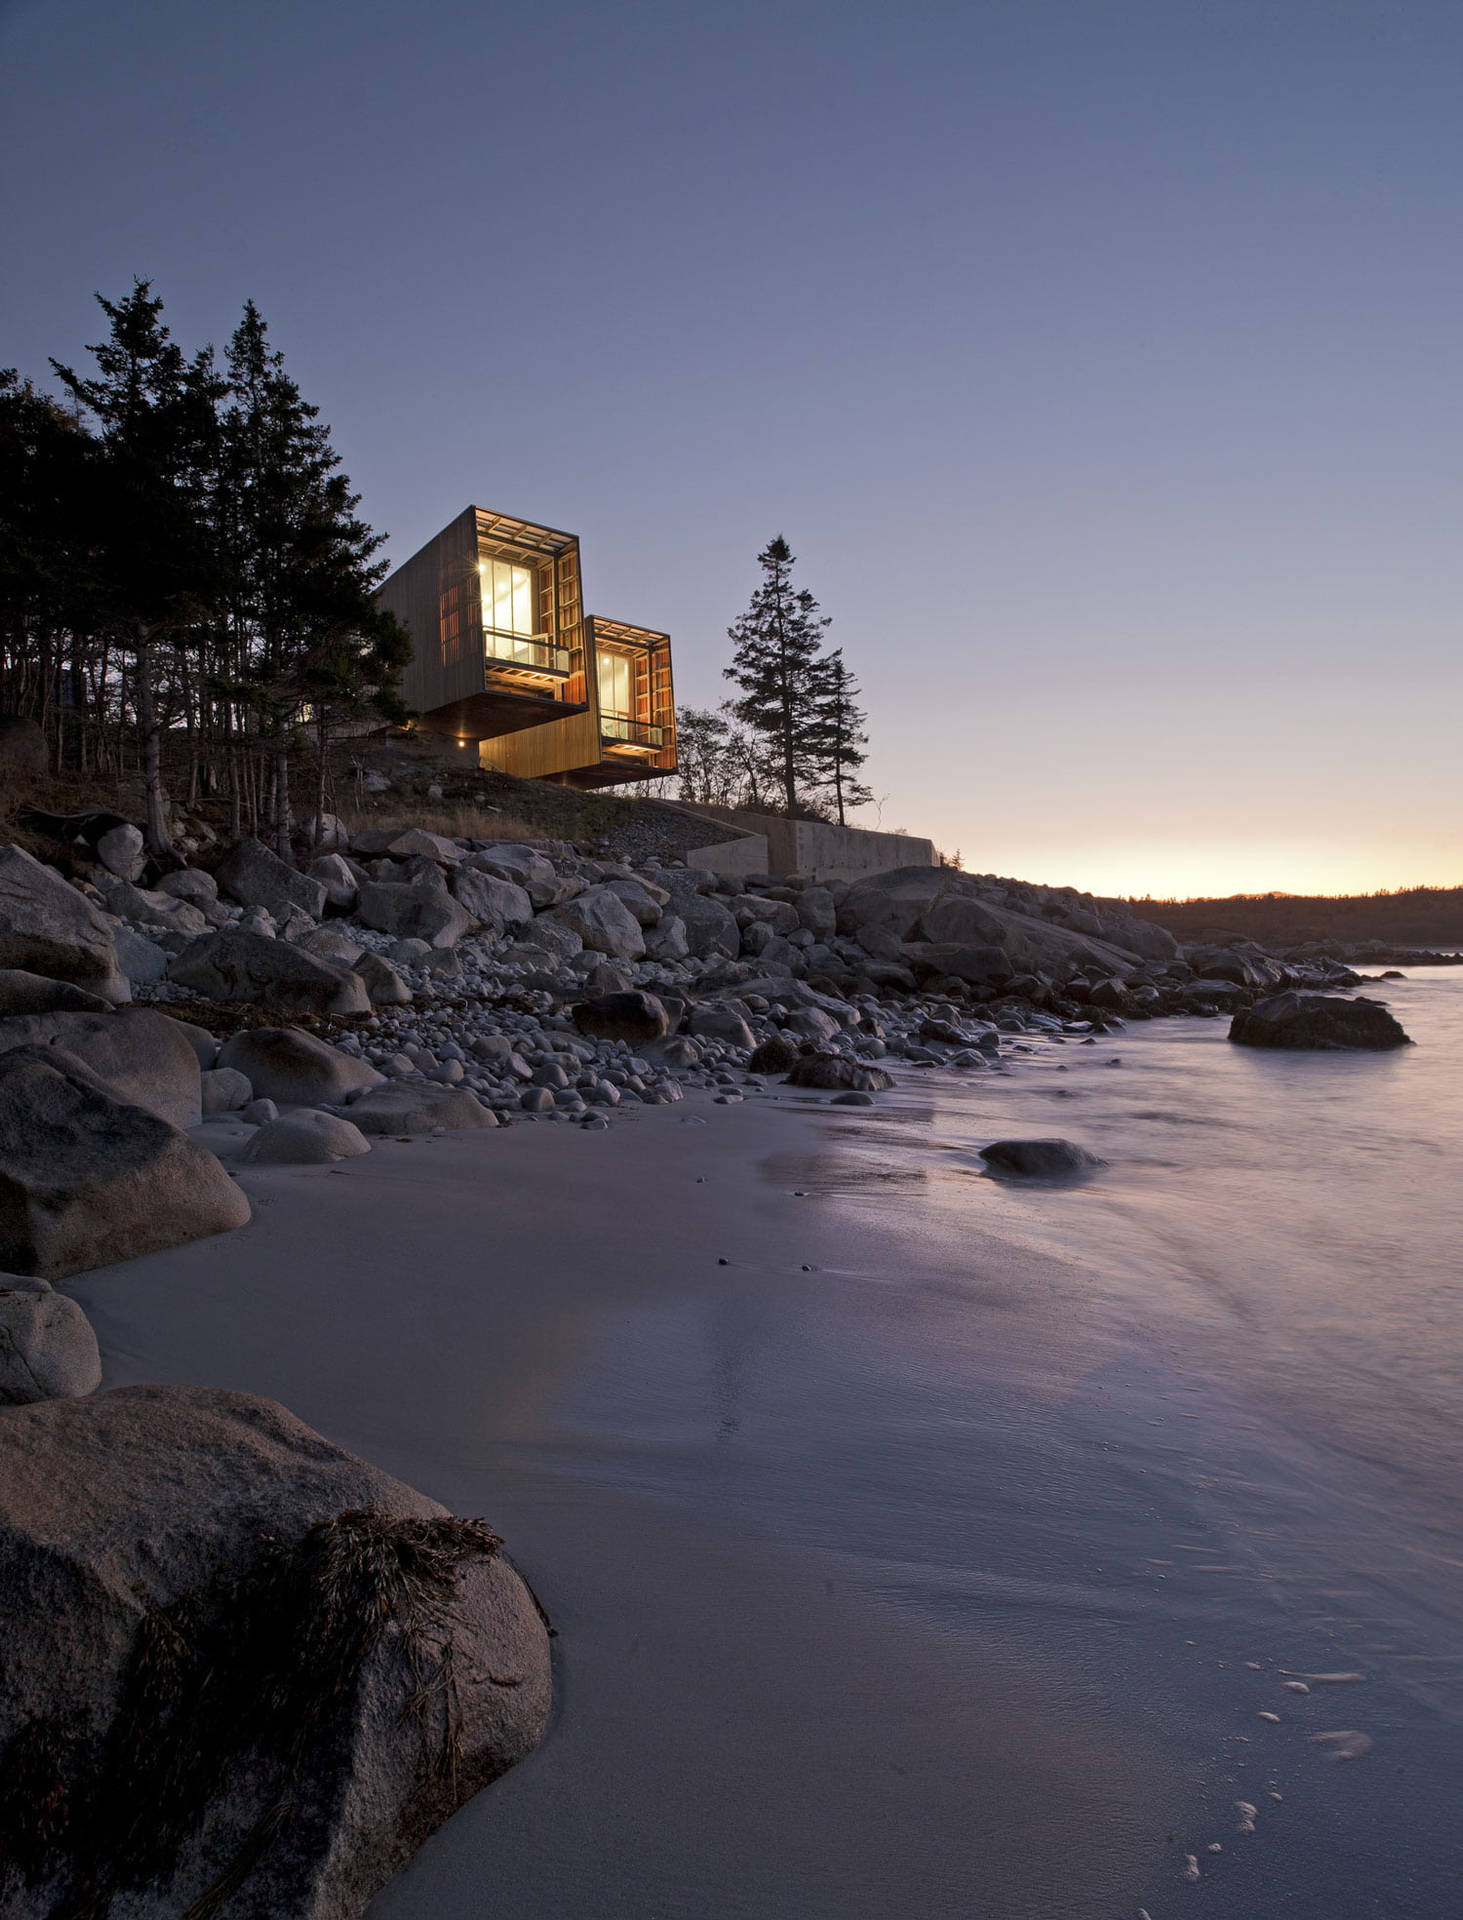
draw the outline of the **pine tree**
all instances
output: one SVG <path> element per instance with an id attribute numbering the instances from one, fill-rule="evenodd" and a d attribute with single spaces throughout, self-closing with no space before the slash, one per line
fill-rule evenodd
<path id="1" fill-rule="evenodd" d="M 210 617 L 220 583 L 217 553 L 209 522 L 208 497 L 217 459 L 217 407 L 223 391 L 209 348 L 187 360 L 161 320 L 162 302 L 141 279 L 125 299 L 115 303 L 96 296 L 112 325 L 108 339 L 89 348 L 97 363 L 98 377 L 84 378 L 54 360 L 51 365 L 74 400 L 98 422 L 98 453 L 91 496 L 75 503 L 93 556 L 94 618 L 112 632 L 133 663 L 133 693 L 146 787 L 146 837 L 150 853 L 163 857 L 172 851 L 159 748 L 165 723 L 163 677 L 188 633 Z"/>
<path id="2" fill-rule="evenodd" d="M 219 513 L 221 541 L 228 557 L 237 672 L 229 690 L 249 707 L 274 761 L 274 836 L 278 852 L 289 856 L 289 765 L 305 707 L 315 728 L 320 770 L 317 782 L 316 835 L 323 803 L 323 769 L 333 719 L 358 716 L 370 702 L 389 717 L 399 717 L 393 684 L 410 648 L 397 625 L 374 606 L 373 591 L 387 569 L 371 558 L 384 541 L 354 514 L 360 498 L 350 489 L 317 408 L 305 401 L 267 337 L 267 326 L 251 300 L 226 350 L 231 404 L 224 417 Z"/>
<path id="3" fill-rule="evenodd" d="M 746 612 L 727 630 L 735 648 L 733 664 L 723 671 L 742 691 L 734 706 L 736 716 L 765 742 L 776 767 L 785 812 L 797 813 L 803 790 L 816 782 L 822 632 L 831 622 L 822 616 L 810 592 L 793 588 L 791 570 L 796 561 L 784 537 L 778 534 L 757 558 L 765 575 Z"/>
<path id="4" fill-rule="evenodd" d="M 838 648 L 823 658 L 819 668 L 814 733 L 814 754 L 819 785 L 829 794 L 839 825 L 845 824 L 845 809 L 865 805 L 873 800 L 872 791 L 855 777 L 867 758 L 862 748 L 867 745 L 866 717 L 857 704 L 861 691 Z"/>

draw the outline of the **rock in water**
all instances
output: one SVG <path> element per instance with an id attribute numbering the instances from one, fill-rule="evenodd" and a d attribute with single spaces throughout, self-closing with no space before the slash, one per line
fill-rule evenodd
<path id="1" fill-rule="evenodd" d="M 285 1105 L 315 1106 L 343 1101 L 351 1092 L 379 1085 L 385 1077 L 365 1061 L 351 1057 L 310 1034 L 296 1028 L 261 1028 L 241 1031 L 225 1042 L 218 1055 L 218 1067 L 235 1069 L 247 1079 L 255 1095 Z"/>
<path id="2" fill-rule="evenodd" d="M 1400 1024 L 1382 1003 L 1359 997 L 1353 999 L 1288 990 L 1259 1001 L 1234 1015 L 1229 1034 L 1231 1042 L 1257 1047 L 1293 1050 L 1389 1050 L 1412 1043 Z"/>
<path id="3" fill-rule="evenodd" d="M 534 1747 L 544 1728 L 551 1688 L 547 1633 L 533 1601 L 484 1521 L 454 1519 L 432 1501 L 321 1438 L 274 1403 L 252 1395 L 193 1387 L 144 1386 L 17 1409 L 0 1417 L 0 1605 L 6 1621 L 6 1658 L 0 1666 L 0 1800 L 8 1811 L 0 1901 L 8 1920 L 41 1920 L 62 1910 L 180 1915 L 192 1911 L 278 1920 L 350 1920 L 440 1822 Z"/>
<path id="4" fill-rule="evenodd" d="M 1078 1175 L 1108 1164 L 1083 1148 L 1065 1139 L 1015 1139 L 998 1141 L 980 1150 L 980 1155 L 992 1172 L 1019 1178 L 1056 1179 Z"/>
<path id="5" fill-rule="evenodd" d="M 129 986 L 117 965 L 110 925 L 104 915 L 56 873 L 13 844 L 0 849 L 0 968 L 24 970 L 77 985 L 114 1004 L 130 1000 Z"/>
<path id="6" fill-rule="evenodd" d="M 892 1076 L 882 1068 L 865 1064 L 846 1055 L 834 1053 L 814 1052 L 800 1055 L 786 1078 L 787 1085 L 824 1090 L 872 1092 L 886 1090 L 895 1085 Z"/>
<path id="7" fill-rule="evenodd" d="M 78 1303 L 52 1290 L 45 1280 L 0 1274 L 0 1406 L 16 1406 L 48 1399 L 80 1396 L 93 1392 L 100 1384 L 102 1376 L 96 1334 Z"/>
<path id="8" fill-rule="evenodd" d="M 116 1099 L 92 1072 L 54 1047 L 21 1046 L 0 1054 L 0 1268 L 58 1278 L 244 1225 L 251 1216 L 247 1199 L 213 1156 L 157 1115 Z"/>

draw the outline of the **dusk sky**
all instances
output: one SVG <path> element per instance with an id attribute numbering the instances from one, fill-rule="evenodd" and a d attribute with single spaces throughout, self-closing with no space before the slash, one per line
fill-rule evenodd
<path id="1" fill-rule="evenodd" d="M 39 377 L 101 335 L 92 296 L 151 278 L 184 345 L 223 340 L 252 296 L 399 562 L 472 501 L 579 533 L 589 609 L 671 631 L 682 703 L 722 699 L 727 628 L 756 585 L 755 552 L 782 530 L 866 693 L 876 805 L 859 820 L 929 835 L 973 869 L 1115 892 L 1335 891 L 1463 881 L 1463 647 L 1463 9 L 1453 0 L 969 0 L 969 4 L 461 4 L 0 2 L 0 145 L 5 183 L 0 362 Z"/>

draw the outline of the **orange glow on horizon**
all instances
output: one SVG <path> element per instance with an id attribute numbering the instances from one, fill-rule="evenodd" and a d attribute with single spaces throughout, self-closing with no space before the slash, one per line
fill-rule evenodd
<path id="1" fill-rule="evenodd" d="M 1407 847 L 1360 843 L 1340 845 L 1298 840 L 1219 842 L 1206 845 L 1165 841 L 1094 844 L 1075 834 L 1067 846 L 1043 843 L 1024 846 L 977 831 L 934 838 L 947 854 L 959 849 L 966 871 L 983 872 L 1054 886 L 1070 886 L 1100 896 L 1177 900 L 1277 893 L 1305 896 L 1354 896 L 1426 886 L 1444 889 L 1463 886 L 1463 850 L 1455 838 Z"/>

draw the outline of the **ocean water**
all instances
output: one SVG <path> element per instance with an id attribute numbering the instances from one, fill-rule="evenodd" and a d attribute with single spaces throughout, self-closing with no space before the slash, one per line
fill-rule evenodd
<path id="1" fill-rule="evenodd" d="M 905 1072 L 874 1111 L 820 1107 L 806 1149 L 770 1152 L 761 1170 L 768 1194 L 798 1197 L 808 1223 L 772 1260 L 729 1272 L 721 1291 L 648 1307 L 622 1324 L 559 1412 L 606 1483 L 717 1514 L 728 1526 L 826 1554 L 867 1603 L 955 1636 L 981 1636 L 1067 1681 L 1126 1740 L 1144 1741 L 1174 1784 L 1152 1834 L 1151 1867 L 1119 1914 L 1440 1920 L 1463 1911 L 1463 970 L 1438 969 L 1375 987 L 1417 1042 L 1393 1055 L 1271 1055 L 1228 1045 L 1225 1021 L 1169 1020 L 1082 1042 L 1036 1042 L 1007 1073 Z M 1105 1169 L 1074 1186 L 1014 1186 L 986 1176 L 978 1147 L 1008 1135 L 1065 1135 L 1103 1156 Z"/>

